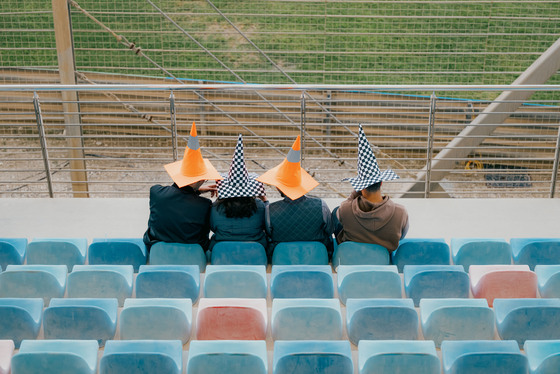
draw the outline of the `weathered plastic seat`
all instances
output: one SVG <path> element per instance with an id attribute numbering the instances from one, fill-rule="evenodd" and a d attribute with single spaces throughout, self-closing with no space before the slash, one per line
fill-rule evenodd
<path id="1" fill-rule="evenodd" d="M 94 238 L 92 242 L 89 246 L 88 259 L 90 265 L 132 265 L 136 273 L 140 266 L 146 264 L 147 260 L 147 252 L 146 247 L 142 239 L 134 238 Z"/>
<path id="2" fill-rule="evenodd" d="M 149 265 L 199 265 L 199 272 L 205 272 L 207 261 L 206 255 L 202 247 L 198 244 L 173 243 L 157 242 L 151 246 L 149 253 Z"/>
<path id="3" fill-rule="evenodd" d="M 509 265 L 512 261 L 512 252 L 510 244 L 504 239 L 500 238 L 451 238 L 451 246 L 453 261 L 455 265 L 464 265 L 465 271 L 469 270 L 470 265 L 489 265 L 500 264 Z"/>
<path id="4" fill-rule="evenodd" d="M 443 340 L 492 340 L 494 337 L 495 319 L 494 312 L 488 305 L 486 299 L 460 299 L 422 299 L 420 303 L 421 325 L 423 333 L 424 339 L 434 341 L 435 345 L 439 348 Z"/>
<path id="5" fill-rule="evenodd" d="M 537 276 L 538 282 L 538 288 L 540 296 L 544 298 L 560 298 L 560 265 L 535 265 L 535 272 Z"/>
<path id="6" fill-rule="evenodd" d="M 486 298 L 490 307 L 492 307 L 494 298 L 535 298 L 537 295 L 537 275 L 529 269 L 528 265 L 471 265 L 469 270 L 472 294 L 476 298 Z"/>
<path id="7" fill-rule="evenodd" d="M 178 340 L 141 340 L 137 341 L 113 340 L 109 340 L 105 347 L 99 365 L 99 374 L 147 374 L 151 373 L 182 374 L 182 343 Z"/>
<path id="8" fill-rule="evenodd" d="M 414 301 L 415 306 L 419 305 L 420 299 L 425 298 L 469 298 L 469 277 L 462 265 L 406 265 L 404 268 L 404 285 L 406 296 Z"/>
<path id="9" fill-rule="evenodd" d="M 198 299 L 200 292 L 200 278 L 199 267 L 196 265 L 142 265 L 140 269 L 135 281 L 137 298 L 190 298 L 195 304 Z"/>
<path id="10" fill-rule="evenodd" d="M 19 348 L 22 340 L 27 339 L 36 339 L 39 333 L 42 322 L 43 304 L 43 298 L 0 298 L 0 339 L 12 340 L 16 348 Z"/>
<path id="11" fill-rule="evenodd" d="M 11 340 L 0 340 L 0 374 L 10 374 L 11 370 L 11 361 L 14 350 L 14 342 Z"/>
<path id="12" fill-rule="evenodd" d="M 113 339 L 116 332 L 118 303 L 117 299 L 104 298 L 92 299 L 67 299 L 53 298 L 50 303 L 43 313 L 43 326 L 45 339 L 68 339 L 97 340 L 100 346 L 104 345 L 106 340 Z"/>
<path id="13" fill-rule="evenodd" d="M 204 281 L 204 296 L 210 298 L 267 298 L 267 282 L 266 267 L 262 265 L 209 265 L 206 271 Z"/>
<path id="14" fill-rule="evenodd" d="M 49 304 L 48 303 L 52 297 L 58 298 L 63 297 L 66 289 L 67 273 L 67 269 L 66 265 L 8 265 L 5 272 L 0 273 L 0 297 L 25 298 L 43 298 L 45 304 Z"/>
<path id="15" fill-rule="evenodd" d="M 422 238 L 406 238 L 401 240 L 396 251 L 392 252 L 392 263 L 398 267 L 399 272 L 402 272 L 405 265 L 449 265 L 451 260 L 450 248 L 443 238 L 424 239 Z"/>
<path id="16" fill-rule="evenodd" d="M 377 244 L 353 242 L 349 241 L 337 245 L 333 255 L 332 262 L 334 268 L 337 268 L 341 265 L 390 265 L 390 256 L 388 250 L 384 247 Z"/>
<path id="17" fill-rule="evenodd" d="M 396 266 L 390 265 L 383 266 L 381 265 L 340 265 L 337 270 L 338 293 L 340 301 L 345 305 L 348 298 L 402 298 L 402 282 Z"/>
<path id="18" fill-rule="evenodd" d="M 216 265 L 267 265 L 267 258 L 265 248 L 260 243 L 256 242 L 226 241 L 217 242 L 212 249 L 211 260 L 211 264 Z"/>
<path id="19" fill-rule="evenodd" d="M 349 341 L 323 341 L 311 340 L 309 341 L 277 341 L 274 343 L 273 360 L 273 374 L 304 373 L 343 374 L 354 374 L 351 349 Z"/>
<path id="20" fill-rule="evenodd" d="M 267 349 L 265 341 L 230 340 L 204 341 L 195 340 L 190 343 L 188 356 L 187 371 L 190 374 L 219 374 L 223 373 L 234 374 L 243 374 L 247 373 L 262 374 L 268 374 L 268 368 Z"/>
<path id="21" fill-rule="evenodd" d="M 331 266 L 326 265 L 273 265 L 271 273 L 271 294 L 272 298 L 330 298 L 334 297 L 334 285 Z"/>
<path id="22" fill-rule="evenodd" d="M 411 299 L 348 299 L 346 306 L 347 328 L 348 335 L 350 342 L 356 345 L 362 340 L 415 340 L 418 336 L 418 316 Z"/>
<path id="23" fill-rule="evenodd" d="M 533 270 L 536 265 L 551 265 L 560 264 L 560 238 L 511 238 L 510 243 L 512 248 L 513 262 L 516 264 L 526 264 Z"/>
<path id="24" fill-rule="evenodd" d="M 449 341 L 447 340 L 442 343 L 442 361 L 444 374 L 465 374 L 469 373 L 484 374 L 527 374 L 529 369 L 527 357 L 520 350 L 516 341 L 489 341 L 483 340 L 461 341 Z"/>
<path id="25" fill-rule="evenodd" d="M 560 372 L 560 340 L 545 340 L 541 341 L 531 340 L 527 340 L 524 344 L 524 351 L 528 358 L 530 371 L 531 374 L 556 374 Z"/>
<path id="26" fill-rule="evenodd" d="M 85 264 L 87 248 L 87 239 L 83 238 L 34 238 L 27 246 L 27 265 L 66 265 L 70 272 L 74 265 L 80 265 Z"/>
<path id="27" fill-rule="evenodd" d="M 98 343 L 94 340 L 24 340 L 21 345 L 19 351 L 12 357 L 12 374 L 97 374 Z"/>
<path id="28" fill-rule="evenodd" d="M 198 340 L 265 340 L 267 328 L 267 310 L 266 299 L 247 299 L 225 298 L 203 298 L 199 301 L 196 328 L 196 335 Z"/>
<path id="29" fill-rule="evenodd" d="M 7 265 L 19 265 L 23 264 L 25 259 L 27 246 L 27 238 L 0 238 L 0 271 L 6 269 Z"/>
<path id="30" fill-rule="evenodd" d="M 341 310 L 339 301 L 336 299 L 274 299 L 272 304 L 271 327 L 273 340 L 341 340 L 343 331 Z"/>
<path id="31" fill-rule="evenodd" d="M 70 298 L 117 298 L 120 308 L 124 303 L 124 299 L 132 297 L 133 283 L 133 269 L 132 265 L 75 265 L 72 272 L 68 274 L 67 295 Z"/>
<path id="32" fill-rule="evenodd" d="M 127 299 L 120 314 L 119 323 L 120 339 L 125 340 L 180 340 L 184 344 L 189 340 L 191 332 L 192 318 L 192 303 L 191 299 Z"/>
<path id="33" fill-rule="evenodd" d="M 521 345 L 527 340 L 551 340 L 560 339 L 560 299 L 495 299 L 494 304 L 497 331 L 503 340 L 515 340 Z"/>
<path id="34" fill-rule="evenodd" d="M 298 241 L 294 242 L 282 242 L 277 244 L 274 249 L 272 257 L 272 265 L 328 265 L 329 261 L 327 250 L 324 244 L 320 242 L 306 241 Z"/>
<path id="35" fill-rule="evenodd" d="M 440 362 L 433 341 L 387 340 L 375 341 L 367 340 L 361 340 L 358 345 L 359 374 L 383 374 L 404 373 L 427 374 L 440 374 Z"/>

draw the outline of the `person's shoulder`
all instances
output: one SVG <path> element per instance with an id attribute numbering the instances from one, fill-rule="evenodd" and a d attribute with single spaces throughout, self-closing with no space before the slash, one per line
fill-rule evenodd
<path id="1" fill-rule="evenodd" d="M 170 186 L 163 186 L 159 184 L 157 184 L 150 187 L 150 196 L 161 193 L 162 191 L 166 191 Z"/>
<path id="2" fill-rule="evenodd" d="M 401 212 L 407 213 L 407 210 L 405 206 L 401 204 L 396 202 L 390 198 L 388 199 L 391 204 L 394 205 L 395 209 L 398 210 L 403 211 Z"/>

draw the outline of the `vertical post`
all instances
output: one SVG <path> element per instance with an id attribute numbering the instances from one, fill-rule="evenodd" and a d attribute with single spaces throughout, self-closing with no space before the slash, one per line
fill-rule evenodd
<path id="1" fill-rule="evenodd" d="M 434 131 L 435 118 L 436 106 L 436 96 L 434 91 L 430 98 L 429 122 L 428 133 L 427 156 L 427 167 L 425 184 L 425 188 L 424 197 L 429 199 L 430 195 L 431 171 L 432 161 L 432 154 Z"/>
<path id="2" fill-rule="evenodd" d="M 70 172 L 74 197 L 89 197 L 88 190 L 86 167 L 83 146 L 82 128 L 78 100 L 78 95 L 76 91 L 62 91 L 62 105 L 66 127 L 67 143 L 69 150 Z M 54 26 L 58 60 L 60 80 L 61 84 L 66 85 L 76 85 L 74 51 L 73 46 L 71 26 L 69 6 L 67 0 L 52 0 Z"/>
<path id="3" fill-rule="evenodd" d="M 48 155 L 46 140 L 43 121 L 38 95 L 34 91 L 33 101 L 39 137 L 44 164 L 46 177 L 48 188 L 50 198 L 53 198 L 53 190 L 51 174 L 50 165 Z"/>
<path id="4" fill-rule="evenodd" d="M 177 153 L 177 134 L 176 117 L 175 100 L 174 93 L 172 90 L 169 99 L 170 103 L 171 135 L 172 141 L 173 157 L 173 161 L 177 161 L 178 156 Z"/>
<path id="5" fill-rule="evenodd" d="M 326 142 L 326 146 L 329 147 L 331 146 L 331 126 L 332 118 L 330 114 L 331 113 L 332 97 L 332 91 L 328 90 L 327 93 L 326 98 L 327 100 L 324 106 L 325 106 L 327 112 L 323 121 L 326 125 L 325 133 L 327 138 Z"/>
<path id="6" fill-rule="evenodd" d="M 300 127 L 301 149 L 301 167 L 303 167 L 304 156 L 305 136 L 306 106 L 305 91 L 302 91 L 301 97 L 300 108 L 301 106 L 300 115 L 300 122 L 301 126 Z"/>
<path id="7" fill-rule="evenodd" d="M 555 194 L 556 184 L 559 166 L 560 160 L 560 124 L 558 130 L 558 135 L 556 143 L 555 156 L 553 167 L 551 182 L 550 198 L 554 198 Z"/>

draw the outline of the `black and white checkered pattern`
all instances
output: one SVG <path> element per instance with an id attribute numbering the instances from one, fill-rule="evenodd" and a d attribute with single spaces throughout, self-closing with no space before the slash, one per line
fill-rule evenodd
<path id="1" fill-rule="evenodd" d="M 240 133 L 229 171 L 228 175 L 222 174 L 225 179 L 217 181 L 218 198 L 221 199 L 236 197 L 253 197 L 265 195 L 264 186 L 262 183 L 255 180 L 258 174 L 252 173 L 248 173 L 244 160 L 243 143 L 242 135 Z"/>

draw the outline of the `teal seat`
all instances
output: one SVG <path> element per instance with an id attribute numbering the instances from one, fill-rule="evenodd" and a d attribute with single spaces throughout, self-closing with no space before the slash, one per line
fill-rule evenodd
<path id="1" fill-rule="evenodd" d="M 117 298 L 120 307 L 122 307 L 126 298 L 132 297 L 133 283 L 133 269 L 132 265 L 75 265 L 73 271 L 68 275 L 67 296 L 70 298 Z"/>
<path id="2" fill-rule="evenodd" d="M 67 269 L 66 265 L 8 265 L 5 272 L 0 273 L 0 298 L 6 297 L 10 298 L 42 298 L 47 305 L 52 297 L 59 298 L 64 297 L 67 279 Z"/>
<path id="3" fill-rule="evenodd" d="M 535 265 L 535 272 L 537 276 L 538 284 L 538 289 L 541 297 L 546 298 L 560 298 L 560 265 Z"/>
<path id="4" fill-rule="evenodd" d="M 336 268 L 342 265 L 390 265 L 390 258 L 389 251 L 384 247 L 377 244 L 363 243 L 348 241 L 337 245 L 336 249 L 334 252 L 332 260 L 333 267 Z"/>
<path id="5" fill-rule="evenodd" d="M 273 374 L 310 373 L 335 374 L 354 374 L 351 348 L 348 341 L 324 341 L 312 340 L 310 341 L 277 341 L 274 343 L 273 360 Z"/>
<path id="6" fill-rule="evenodd" d="M 268 374 L 268 368 L 267 349 L 265 341 L 233 340 L 215 340 L 209 341 L 195 340 L 190 343 L 188 356 L 187 371 L 190 374 L 243 374 L 247 373 L 258 374 Z"/>
<path id="7" fill-rule="evenodd" d="M 150 374 L 154 373 L 169 374 L 182 374 L 182 348 L 182 344 L 180 340 L 149 340 L 127 341 L 109 340 L 105 347 L 99 365 L 99 374 Z"/>
<path id="8" fill-rule="evenodd" d="M 332 272 L 332 268 L 327 265 L 273 265 L 271 272 L 271 294 L 272 298 L 330 298 L 334 297 L 334 284 Z"/>
<path id="9" fill-rule="evenodd" d="M 11 340 L 0 340 L 0 374 L 11 374 L 11 362 L 14 351 L 14 342 Z"/>
<path id="10" fill-rule="evenodd" d="M 396 266 L 390 265 L 383 266 L 379 265 L 340 265 L 337 270 L 338 295 L 341 302 L 345 305 L 348 298 L 402 298 L 402 282 Z"/>
<path id="11" fill-rule="evenodd" d="M 403 373 L 426 374 L 440 374 L 440 362 L 433 341 L 393 340 L 382 340 L 378 341 L 366 340 L 361 340 L 358 345 L 359 374 L 384 374 Z"/>
<path id="12" fill-rule="evenodd" d="M 533 271 L 536 265 L 553 265 L 560 264 L 560 238 L 511 238 L 510 242 L 512 249 L 513 260 L 514 264 L 524 264 L 529 265 L 530 269 Z"/>
<path id="13" fill-rule="evenodd" d="M 87 245 L 87 239 L 83 238 L 34 238 L 27 246 L 27 265 L 66 265 L 70 272 L 74 265 L 83 265 L 86 259 Z"/>
<path id="14" fill-rule="evenodd" d="M 410 298 L 414 301 L 415 307 L 419 305 L 420 299 L 425 298 L 468 298 L 470 285 L 468 274 L 464 270 L 463 266 L 459 265 L 406 265 L 404 268 L 404 285 L 406 297 Z"/>
<path id="15" fill-rule="evenodd" d="M 267 265 L 267 258 L 265 248 L 260 243 L 256 242 L 226 241 L 222 241 L 216 243 L 212 249 L 211 258 L 211 264 L 216 265 Z"/>
<path id="16" fill-rule="evenodd" d="M 19 265 L 23 264 L 25 259 L 27 246 L 27 238 L 0 238 L 0 271 L 6 269 L 7 265 Z"/>
<path id="17" fill-rule="evenodd" d="M 90 265 L 132 265 L 136 273 L 140 266 L 146 264 L 147 260 L 147 252 L 146 247 L 142 239 L 134 238 L 94 238 L 92 242 L 89 246 L 88 259 Z"/>
<path id="18" fill-rule="evenodd" d="M 140 267 L 135 283 L 136 287 L 136 298 L 190 298 L 194 304 L 198 299 L 200 291 L 200 278 L 199 267 L 196 265 L 144 265 Z"/>
<path id="19" fill-rule="evenodd" d="M 267 298 L 267 280 L 266 267 L 261 265 L 209 265 L 206 271 L 204 281 L 204 296 L 208 298 Z"/>
<path id="20" fill-rule="evenodd" d="M 488 265 L 501 264 L 508 265 L 512 263 L 512 252 L 510 244 L 504 239 L 480 238 L 451 238 L 451 246 L 453 261 L 455 265 L 464 265 L 465 271 L 469 270 L 470 265 Z"/>
<path id="21" fill-rule="evenodd" d="M 158 242 L 151 246 L 149 254 L 149 265 L 199 265 L 199 272 L 205 272 L 207 261 L 206 255 L 202 247 L 198 244 L 170 243 L 162 242 Z"/>
<path id="22" fill-rule="evenodd" d="M 0 339 L 8 339 L 13 341 L 16 348 L 19 348 L 22 340 L 29 339 L 36 339 L 39 333 L 42 322 L 43 304 L 43 298 L 0 298 Z"/>
<path id="23" fill-rule="evenodd" d="M 443 238 L 425 238 L 406 238 L 401 240 L 397 249 L 391 254 L 392 258 L 392 263 L 398 267 L 399 272 L 402 272 L 405 265 L 449 265 L 451 260 L 451 253 L 448 245 Z"/>
<path id="24" fill-rule="evenodd" d="M 560 373 L 560 340 L 544 340 L 540 341 L 534 340 L 527 340 L 524 344 L 524 351 L 528 358 L 530 371 L 531 374 L 555 374 Z"/>
<path id="25" fill-rule="evenodd" d="M 323 243 L 311 241 L 298 241 L 296 242 L 282 242 L 277 244 L 274 248 L 272 259 L 272 265 L 328 265 L 329 261 L 327 249 Z"/>

